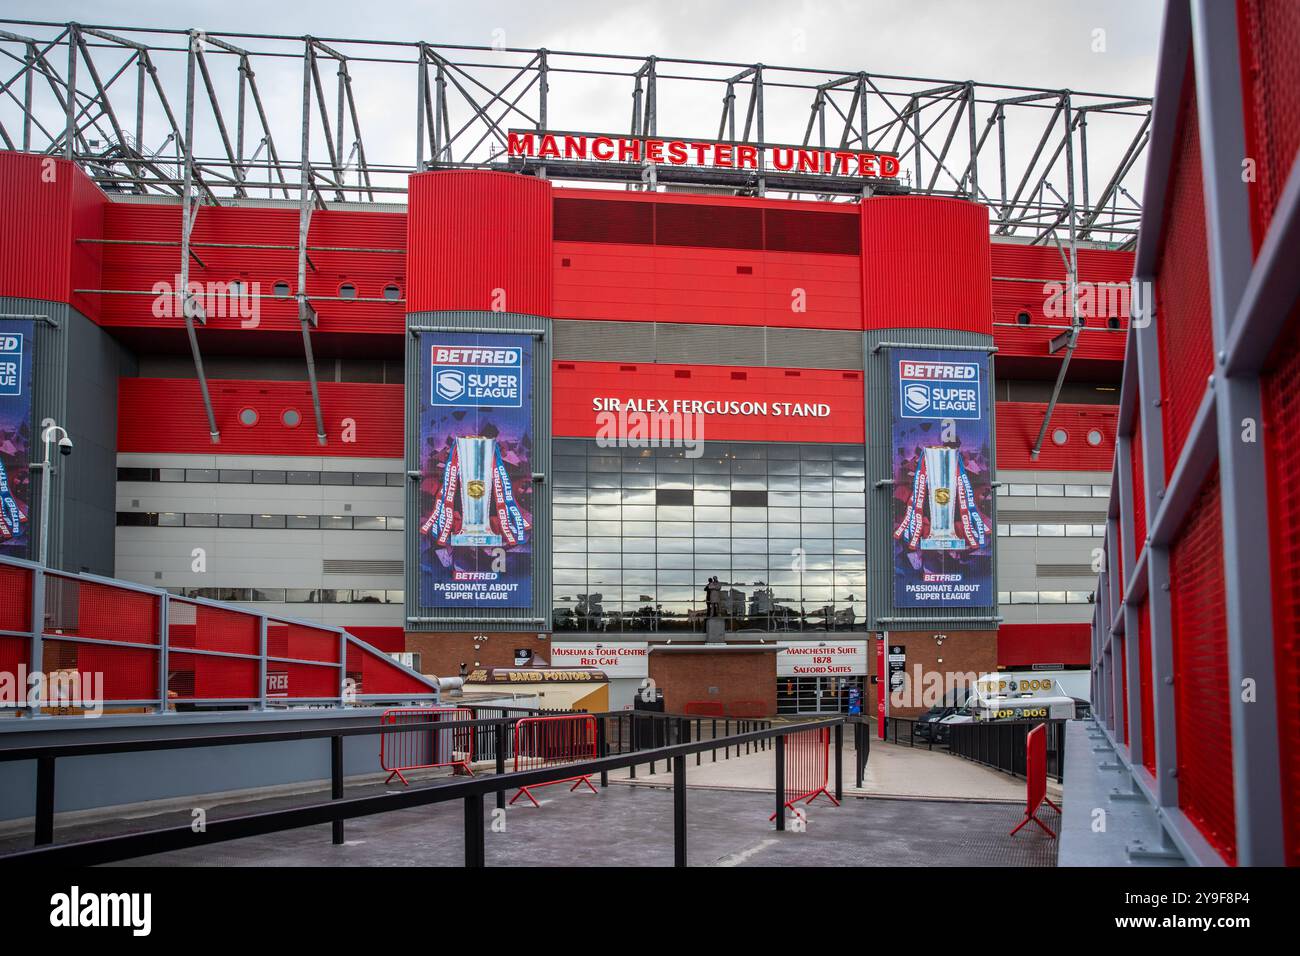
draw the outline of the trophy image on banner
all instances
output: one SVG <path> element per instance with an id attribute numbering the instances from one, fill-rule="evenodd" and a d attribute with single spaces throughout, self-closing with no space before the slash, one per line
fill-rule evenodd
<path id="1" fill-rule="evenodd" d="M 986 541 L 987 527 L 976 507 L 974 492 L 959 448 L 941 445 L 923 448 L 913 480 L 912 491 L 903 520 L 893 534 L 896 539 L 905 539 L 911 548 L 926 551 L 962 550 L 983 547 Z M 922 535 L 924 512 L 928 509 L 929 522 L 928 534 Z"/>
<path id="2" fill-rule="evenodd" d="M 512 485 L 496 440 L 489 436 L 456 437 L 444 467 L 442 484 L 434 512 L 421 527 L 422 533 L 433 534 L 440 546 L 465 547 L 511 547 L 525 543 L 530 524 L 516 502 Z"/>
<path id="3" fill-rule="evenodd" d="M 489 503 L 492 498 L 496 453 L 495 439 L 480 437 L 462 437 L 456 439 L 456 448 L 462 472 L 460 490 L 462 518 L 460 531 L 450 536 L 452 546 L 470 546 L 493 547 L 501 545 L 503 537 L 492 532 L 489 522 Z"/>

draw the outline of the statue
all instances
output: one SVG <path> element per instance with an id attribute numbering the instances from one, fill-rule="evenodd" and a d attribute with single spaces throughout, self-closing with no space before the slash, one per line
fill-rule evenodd
<path id="1" fill-rule="evenodd" d="M 717 577 L 713 576 L 708 579 L 705 589 L 706 605 L 708 617 L 721 616 L 721 593 L 722 587 Z"/>

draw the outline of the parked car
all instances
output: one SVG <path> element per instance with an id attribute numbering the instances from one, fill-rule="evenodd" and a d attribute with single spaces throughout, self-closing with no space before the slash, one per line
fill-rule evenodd
<path id="1" fill-rule="evenodd" d="M 930 708 L 916 719 L 913 729 L 913 736 L 915 740 L 930 742 L 941 742 L 934 737 L 935 729 L 941 720 L 953 712 L 956 708 L 950 705 L 937 705 Z"/>

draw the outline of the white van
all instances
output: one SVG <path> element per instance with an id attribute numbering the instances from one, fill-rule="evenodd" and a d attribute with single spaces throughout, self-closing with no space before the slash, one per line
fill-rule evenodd
<path id="1" fill-rule="evenodd" d="M 973 698 L 969 705 L 973 719 L 983 721 L 1049 719 L 1075 719 L 1077 704 L 1074 698 L 1067 696 L 1033 696 L 1029 697 L 1001 697 Z"/>

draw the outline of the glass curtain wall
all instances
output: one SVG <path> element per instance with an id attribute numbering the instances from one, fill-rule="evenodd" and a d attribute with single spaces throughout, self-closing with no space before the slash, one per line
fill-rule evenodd
<path id="1" fill-rule="evenodd" d="M 622 632 L 703 631 L 707 613 L 704 587 L 710 577 L 718 577 L 728 629 L 773 632 L 864 631 L 866 596 L 864 450 L 856 445 L 708 442 L 701 457 L 691 458 L 684 448 L 609 448 L 586 439 L 556 439 L 553 444 L 554 562 L 554 630 L 561 632 Z"/>

